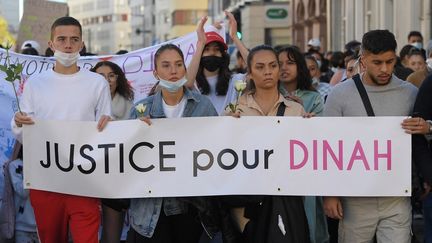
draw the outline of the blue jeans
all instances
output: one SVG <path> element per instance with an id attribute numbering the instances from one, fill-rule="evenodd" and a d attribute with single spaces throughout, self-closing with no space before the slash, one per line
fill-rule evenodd
<path id="1" fill-rule="evenodd" d="M 429 193 L 429 194 L 425 199 L 423 202 L 424 225 L 424 242 L 427 243 L 432 243 L 432 193 Z"/>

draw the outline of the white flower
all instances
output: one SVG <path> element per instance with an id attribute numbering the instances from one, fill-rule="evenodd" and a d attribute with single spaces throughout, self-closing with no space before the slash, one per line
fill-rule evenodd
<path id="1" fill-rule="evenodd" d="M 137 112 L 141 115 L 143 115 L 146 109 L 146 106 L 141 103 L 137 105 L 136 104 L 135 108 Z"/>
<path id="2" fill-rule="evenodd" d="M 235 90 L 238 92 L 242 92 L 246 89 L 246 85 L 247 85 L 245 81 L 241 80 L 236 80 L 234 84 L 235 86 Z"/>

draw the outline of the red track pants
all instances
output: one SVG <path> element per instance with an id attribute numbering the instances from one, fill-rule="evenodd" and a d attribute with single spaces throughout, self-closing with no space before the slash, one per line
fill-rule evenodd
<path id="1" fill-rule="evenodd" d="M 30 197 L 32 206 L 34 210 L 38 233 L 41 243 L 68 243 L 68 238 L 69 228 L 74 243 L 98 243 L 98 233 L 100 222 L 100 200 L 95 198 L 84 197 L 64 194 L 37 190 L 30 190 Z"/>

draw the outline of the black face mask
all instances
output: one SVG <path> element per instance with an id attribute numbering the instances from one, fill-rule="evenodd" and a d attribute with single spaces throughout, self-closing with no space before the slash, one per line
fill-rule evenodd
<path id="1" fill-rule="evenodd" d="M 201 58 L 201 62 L 204 68 L 209 71 L 212 72 L 216 71 L 218 69 L 222 66 L 223 62 L 223 58 L 218 56 L 206 56 Z"/>

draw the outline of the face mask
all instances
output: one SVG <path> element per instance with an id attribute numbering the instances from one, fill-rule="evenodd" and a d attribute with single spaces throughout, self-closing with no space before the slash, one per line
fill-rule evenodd
<path id="1" fill-rule="evenodd" d="M 201 62 L 204 68 L 209 71 L 212 72 L 216 71 L 218 69 L 222 66 L 223 60 L 223 58 L 222 57 L 214 56 L 206 56 L 201 58 Z"/>
<path id="2" fill-rule="evenodd" d="M 313 86 L 317 86 L 319 84 L 320 80 L 318 78 L 314 77 L 313 79 L 312 77 L 312 84 Z"/>
<path id="3" fill-rule="evenodd" d="M 426 61 L 427 65 L 431 70 L 432 68 L 432 58 L 428 58 Z"/>
<path id="4" fill-rule="evenodd" d="M 80 56 L 79 52 L 73 53 L 65 53 L 58 50 L 55 50 L 54 55 L 55 59 L 64 66 L 67 67 L 69 67 L 75 63 L 76 63 Z"/>
<path id="5" fill-rule="evenodd" d="M 423 45 L 421 42 L 415 42 L 413 43 L 410 44 L 418 49 L 422 49 Z"/>
<path id="6" fill-rule="evenodd" d="M 316 60 L 318 65 L 318 69 L 320 69 L 322 64 L 321 60 Z"/>
<path id="7" fill-rule="evenodd" d="M 183 86 L 187 81 L 187 80 L 184 76 L 183 78 L 178 80 L 174 82 L 162 79 L 159 79 L 159 85 L 163 88 L 164 88 L 168 91 L 172 93 L 177 92 L 180 88 L 184 87 Z"/>

